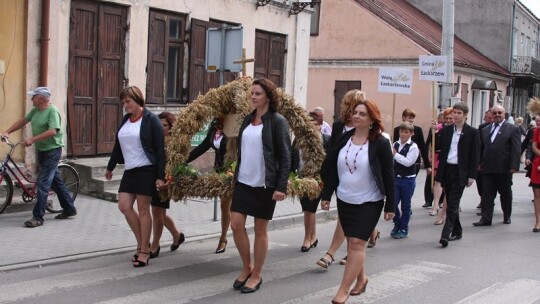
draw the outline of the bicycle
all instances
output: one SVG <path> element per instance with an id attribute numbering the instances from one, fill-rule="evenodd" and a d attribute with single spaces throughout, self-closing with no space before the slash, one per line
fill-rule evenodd
<path id="1" fill-rule="evenodd" d="M 15 144 L 9 141 L 8 138 L 0 136 L 2 141 L 11 147 L 2 163 L 0 169 L 0 214 L 4 212 L 7 207 L 11 204 L 14 193 L 14 187 L 22 190 L 22 200 L 26 203 L 36 202 L 37 192 L 36 181 L 23 172 L 15 163 L 11 156 L 14 150 L 22 141 Z M 80 178 L 78 172 L 71 165 L 64 163 L 58 164 L 58 170 L 73 201 L 75 200 L 78 194 L 80 183 Z M 55 192 L 50 190 L 48 196 L 46 210 L 52 213 L 60 213 L 62 209 Z"/>

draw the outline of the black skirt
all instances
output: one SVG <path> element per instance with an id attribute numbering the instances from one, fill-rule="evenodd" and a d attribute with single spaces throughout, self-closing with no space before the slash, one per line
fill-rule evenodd
<path id="1" fill-rule="evenodd" d="M 142 195 L 153 197 L 153 196 L 157 195 L 156 185 L 157 175 L 157 170 L 155 165 L 149 165 L 128 170 L 124 171 L 118 192 L 122 192 L 126 193 Z"/>
<path id="2" fill-rule="evenodd" d="M 343 201 L 338 198 L 337 201 L 338 214 L 345 236 L 358 238 L 367 241 L 378 222 L 384 205 L 384 201 L 368 202 L 361 204 L 350 204 Z"/>
<path id="3" fill-rule="evenodd" d="M 310 198 L 305 197 L 301 198 L 300 201 L 302 207 L 302 211 L 305 212 L 317 213 L 316 212 L 321 198 L 319 195 L 319 197 L 313 200 L 308 199 Z"/>
<path id="4" fill-rule="evenodd" d="M 274 192 L 274 188 L 256 187 L 252 187 L 239 182 L 236 182 L 233 193 L 231 208 L 231 212 L 237 212 L 243 214 L 252 216 L 256 218 L 271 220 L 275 209 L 276 203 L 272 198 Z"/>

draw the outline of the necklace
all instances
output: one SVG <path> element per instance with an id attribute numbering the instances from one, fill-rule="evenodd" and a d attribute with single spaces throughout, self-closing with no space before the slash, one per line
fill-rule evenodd
<path id="1" fill-rule="evenodd" d="M 351 138 L 348 145 L 345 156 L 345 163 L 348 169 L 351 174 L 357 169 L 356 164 L 356 160 L 358 155 L 360 151 L 362 151 L 364 146 L 367 142 L 368 139 L 366 137 L 366 139 L 362 145 L 361 145 L 359 150 L 356 152 L 353 163 L 353 167 L 352 169 L 348 162 L 348 158 L 349 150 L 352 144 L 353 139 Z"/>
<path id="2" fill-rule="evenodd" d="M 142 111 L 134 120 L 131 115 L 130 118 L 130 122 L 134 123 L 135 122 L 139 120 L 142 116 L 144 111 Z"/>

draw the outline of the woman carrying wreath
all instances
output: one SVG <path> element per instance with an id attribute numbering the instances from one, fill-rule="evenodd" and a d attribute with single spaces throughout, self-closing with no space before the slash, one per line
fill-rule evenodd
<path id="1" fill-rule="evenodd" d="M 314 199 L 310 199 L 307 197 L 301 197 L 300 201 L 304 215 L 304 225 L 305 233 L 303 243 L 300 249 L 303 252 L 307 252 L 312 248 L 316 247 L 318 243 L 318 240 L 316 236 L 316 213 L 320 200 L 320 196 Z M 321 132 L 323 121 L 321 116 L 315 112 L 311 112 L 307 115 L 310 117 L 319 137 L 323 140 L 321 142 L 326 153 L 327 153 L 330 148 L 330 135 Z M 299 172 L 304 168 L 303 151 L 297 147 L 297 138 L 293 141 L 292 168 L 292 172 Z"/>
<path id="2" fill-rule="evenodd" d="M 272 218 L 277 201 L 285 199 L 288 181 L 288 177 L 291 167 L 291 144 L 288 121 L 277 112 L 278 105 L 277 86 L 268 79 L 258 79 L 253 81 L 251 92 L 251 100 L 254 110 L 246 116 L 240 128 L 238 138 L 237 169 L 235 173 L 235 181 L 231 209 L 231 226 L 235 243 L 240 255 L 243 266 L 242 271 L 233 284 L 233 288 L 244 293 L 253 293 L 259 289 L 263 280 L 261 275 L 268 249 L 268 236 L 267 229 L 268 223 Z M 248 214 L 254 217 L 254 227 L 255 235 L 254 239 L 253 260 L 251 258 L 250 241 L 245 227 Z"/>
<path id="3" fill-rule="evenodd" d="M 152 227 L 152 220 L 150 212 L 150 203 L 157 190 L 164 185 L 165 167 L 164 134 L 160 119 L 145 107 L 144 97 L 140 89 L 133 85 L 122 90 L 119 97 L 126 113 L 117 132 L 115 144 L 105 174 L 106 179 L 111 180 L 116 164 L 125 164 L 125 168 L 120 185 L 118 207 L 125 217 L 137 241 L 137 251 L 134 255 L 132 261 L 134 267 L 143 267 L 149 264 L 149 244 Z M 137 211 L 133 209 L 135 201 L 137 201 Z"/>
<path id="4" fill-rule="evenodd" d="M 228 138 L 224 133 L 223 130 L 224 117 L 217 117 L 212 122 L 210 126 L 206 137 L 200 144 L 191 151 L 187 160 L 186 163 L 189 163 L 203 154 L 211 148 L 215 151 L 214 170 L 219 171 L 226 169 L 224 160 L 226 155 Z M 225 196 L 220 196 L 221 218 L 221 235 L 215 253 L 217 254 L 225 252 L 227 243 L 227 233 L 230 223 L 230 215 L 231 197 Z"/>

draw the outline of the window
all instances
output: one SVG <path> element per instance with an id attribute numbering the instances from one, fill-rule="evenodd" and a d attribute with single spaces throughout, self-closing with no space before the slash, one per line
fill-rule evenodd
<path id="1" fill-rule="evenodd" d="M 186 96 L 183 93 L 183 75 L 185 19 L 185 15 L 150 10 L 149 25 L 148 53 L 147 70 L 147 102 L 151 104 L 156 104 L 165 105 L 169 103 L 185 103 Z"/>
<path id="2" fill-rule="evenodd" d="M 321 6 L 324 4 L 320 3 L 319 5 L 315 5 L 313 9 L 314 11 L 311 16 L 311 25 L 310 32 L 311 36 L 318 36 L 319 34 L 320 18 Z"/>
<path id="3" fill-rule="evenodd" d="M 257 30 L 255 38 L 255 69 L 254 74 L 255 78 L 268 78 L 278 86 L 281 87 L 284 85 L 284 72 L 286 48 L 286 36 L 274 33 L 265 32 Z"/>

